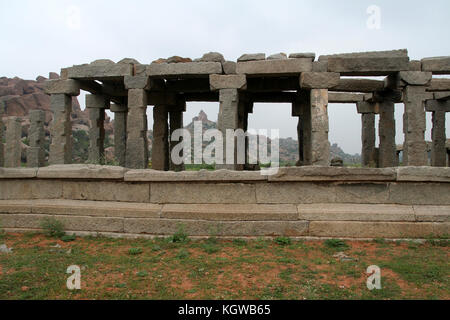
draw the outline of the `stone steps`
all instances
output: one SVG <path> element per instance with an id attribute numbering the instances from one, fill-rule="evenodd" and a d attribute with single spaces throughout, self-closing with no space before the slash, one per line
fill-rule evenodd
<path id="1" fill-rule="evenodd" d="M 63 222 L 67 231 L 79 233 L 93 232 L 108 233 L 118 236 L 166 236 L 175 233 L 182 224 L 190 236 L 201 237 L 215 235 L 221 237 L 252 237 L 265 236 L 315 237 L 324 238 L 330 237 L 349 238 L 425 238 L 429 236 L 442 236 L 450 234 L 450 206 L 395 205 L 377 204 L 277 204 L 273 205 L 261 204 L 159 204 L 102 201 L 68 200 L 0 200 L 0 220 L 2 227 L 8 230 L 39 230 L 41 219 L 52 216 Z"/>

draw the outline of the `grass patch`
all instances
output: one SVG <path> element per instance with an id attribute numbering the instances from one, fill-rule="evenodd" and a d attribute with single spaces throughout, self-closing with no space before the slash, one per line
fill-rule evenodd
<path id="1" fill-rule="evenodd" d="M 279 245 L 282 246 L 286 246 L 291 245 L 292 241 L 291 238 L 287 237 L 278 237 L 274 239 L 274 242 Z"/>
<path id="2" fill-rule="evenodd" d="M 59 238 L 64 236 L 65 235 L 64 226 L 62 222 L 52 217 L 50 217 L 42 219 L 40 225 L 43 230 L 45 235 L 49 237 L 55 238 Z"/>
<path id="3" fill-rule="evenodd" d="M 339 239 L 326 239 L 324 243 L 325 247 L 332 249 L 338 250 L 342 250 L 343 251 L 349 249 L 349 247 L 347 243 L 343 240 Z"/>
<path id="4" fill-rule="evenodd" d="M 139 255 L 143 253 L 143 252 L 142 248 L 131 248 L 128 250 L 128 254 L 132 256 L 137 255 Z"/>

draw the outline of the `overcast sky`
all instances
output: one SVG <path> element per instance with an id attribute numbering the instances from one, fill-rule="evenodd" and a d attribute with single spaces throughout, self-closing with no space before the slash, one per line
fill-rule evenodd
<path id="1" fill-rule="evenodd" d="M 81 1 L 49 0 L 10 1 L 0 0 L 0 76 L 34 79 L 40 75 L 76 64 L 88 63 L 96 59 L 107 58 L 116 62 L 125 57 L 132 57 L 143 63 L 149 63 L 155 59 L 177 55 L 193 58 L 201 57 L 203 53 L 211 51 L 222 52 L 227 60 L 236 60 L 242 53 L 314 52 L 318 55 L 334 53 L 407 48 L 411 59 L 419 59 L 423 57 L 450 55 L 449 33 L 450 29 L 450 0 L 411 1 L 299 1 L 262 1 L 216 1 L 146 1 L 130 0 L 126 1 L 100 0 Z M 347 153 L 360 153 L 361 145 L 360 133 L 361 127 L 360 118 L 354 105 L 330 105 L 330 142 L 339 144 Z M 290 116 L 291 108 L 286 104 L 257 104 L 249 120 L 250 128 L 278 128 L 282 137 L 296 136 L 296 120 Z M 194 103 L 188 105 L 185 120 L 185 124 L 203 108 L 212 120 L 217 120 L 218 104 Z M 367 27 L 367 20 L 372 16 L 366 9 L 375 4 L 380 10 L 380 29 Z M 396 105 L 397 143 L 403 143 L 402 124 L 403 105 Z M 430 139 L 431 122 L 428 115 L 426 138 Z M 447 114 L 447 137 L 450 137 L 450 122 Z"/>

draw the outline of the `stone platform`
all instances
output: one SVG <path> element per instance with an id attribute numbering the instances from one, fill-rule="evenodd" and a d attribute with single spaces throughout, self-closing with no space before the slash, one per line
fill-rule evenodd
<path id="1" fill-rule="evenodd" d="M 182 225 L 191 237 L 207 237 L 213 235 L 221 237 L 259 237 L 288 236 L 298 238 L 327 238 L 331 237 L 361 239 L 380 238 L 402 239 L 410 238 L 444 237 L 450 235 L 450 168 L 418 167 L 406 167 L 375 169 L 363 168 L 307 167 L 281 168 L 275 176 L 263 176 L 260 172 L 232 171 L 167 172 L 92 165 L 60 165 L 41 168 L 28 168 L 0 169 L 0 222 L 5 231 L 31 231 L 39 229 L 41 218 L 52 216 L 63 222 L 66 230 L 82 235 L 93 234 L 122 237 L 147 237 L 172 235 Z"/>

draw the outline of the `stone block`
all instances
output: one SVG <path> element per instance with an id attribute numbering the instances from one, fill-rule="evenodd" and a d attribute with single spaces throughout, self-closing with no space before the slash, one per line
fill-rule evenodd
<path id="1" fill-rule="evenodd" d="M 136 184 L 117 182 L 106 182 L 102 181 L 96 182 L 92 181 L 86 182 L 65 181 L 63 185 L 63 199 L 82 200 L 107 201 L 136 202 L 149 202 L 150 192 L 149 184 Z"/>
<path id="2" fill-rule="evenodd" d="M 62 198 L 63 192 L 63 181 L 57 180 L 35 180 L 27 182 L 31 185 L 31 195 L 32 199 L 57 199 Z"/>
<path id="3" fill-rule="evenodd" d="M 70 79 L 65 80 L 61 80 L 57 79 L 59 80 L 49 80 L 45 82 L 45 93 L 50 94 L 66 94 L 72 96 L 78 96 L 80 93 L 80 84 L 78 81 Z"/>
<path id="4" fill-rule="evenodd" d="M 299 220 L 320 221 L 415 221 L 415 214 L 412 206 L 398 205 L 374 204 L 335 204 L 328 203 L 324 204 L 304 204 L 298 205 Z"/>
<path id="5" fill-rule="evenodd" d="M 399 74 L 400 79 L 408 84 L 413 85 L 428 85 L 430 82 L 432 77 L 432 73 L 430 72 L 410 71 L 400 71 Z"/>
<path id="6" fill-rule="evenodd" d="M 238 62 L 236 71 L 238 74 L 257 75 L 297 75 L 302 72 L 308 72 L 312 71 L 312 63 L 311 59 L 305 58 L 299 59 L 273 60 Z"/>
<path id="7" fill-rule="evenodd" d="M 289 56 L 289 58 L 295 59 L 302 58 L 308 58 L 314 60 L 316 55 L 315 54 L 315 53 L 310 52 L 307 52 L 303 53 L 291 53 Z"/>
<path id="8" fill-rule="evenodd" d="M 146 74 L 151 77 L 164 76 L 193 76 L 191 75 L 203 76 L 211 74 L 222 74 L 222 64 L 219 62 L 188 62 L 186 63 L 175 63 L 171 64 L 167 63 L 157 64 L 152 64 L 147 67 Z"/>
<path id="9" fill-rule="evenodd" d="M 323 55 L 319 57 L 319 61 L 326 61 L 330 59 L 331 58 L 378 58 L 401 57 L 408 57 L 408 53 L 406 49 L 398 49 L 400 50 L 378 51 L 361 52 L 351 53 L 344 53 L 328 55 Z"/>
<path id="10" fill-rule="evenodd" d="M 422 66 L 421 61 L 416 60 L 412 60 L 411 62 L 410 60 L 409 67 L 409 71 L 422 71 Z"/>
<path id="11" fill-rule="evenodd" d="M 129 75 L 124 77 L 124 82 L 126 90 L 127 89 L 150 89 L 150 79 L 147 75 L 143 75 L 133 76 Z"/>
<path id="12" fill-rule="evenodd" d="M 288 58 L 286 54 L 284 53 L 276 53 L 278 54 L 273 54 L 267 57 L 267 60 L 283 60 Z"/>
<path id="13" fill-rule="evenodd" d="M 176 203 L 180 204 L 185 203 L 233 203 L 238 204 L 255 203 L 255 185 L 242 183 L 216 183 L 212 184 L 208 183 L 192 183 L 188 184 L 184 183 L 151 183 L 151 189 L 150 194 L 152 203 Z"/>
<path id="14" fill-rule="evenodd" d="M 33 178 L 37 176 L 37 168 L 1 168 L 0 166 L 0 179 L 14 179 L 29 178 Z"/>
<path id="15" fill-rule="evenodd" d="M 421 60 L 422 64 L 422 71 L 429 71 L 433 73 L 434 74 L 446 74 L 450 73 L 450 56 L 447 56 L 443 57 L 437 57 L 425 58 Z"/>
<path id="16" fill-rule="evenodd" d="M 237 182 L 260 181 L 267 181 L 267 176 L 263 176 L 259 171 L 237 171 L 221 169 L 212 171 L 208 170 L 191 171 L 173 172 L 169 171 L 145 170 L 138 169 L 136 170 L 129 170 L 125 175 L 125 181 L 134 182 L 180 182 Z"/>
<path id="17" fill-rule="evenodd" d="M 224 56 L 220 53 L 216 52 L 208 52 L 210 53 L 205 53 L 199 60 L 199 62 L 221 62 L 221 63 L 225 62 Z"/>
<path id="18" fill-rule="evenodd" d="M 325 89 L 334 87 L 339 84 L 340 77 L 339 73 L 321 72 L 303 72 L 300 76 L 300 87 L 308 89 Z"/>
<path id="19" fill-rule="evenodd" d="M 303 182 L 281 182 L 283 183 L 274 182 L 272 183 L 268 183 L 256 184 L 256 202 L 260 204 L 289 204 L 312 203 L 317 203 L 336 202 L 336 194 L 334 184 L 327 184 Z"/>
<path id="20" fill-rule="evenodd" d="M 265 53 L 258 53 L 254 54 L 244 54 L 240 57 L 239 57 L 237 61 L 239 62 L 250 61 L 254 61 L 265 60 Z"/>
<path id="21" fill-rule="evenodd" d="M 1 214 L 14 213 L 31 213 L 32 211 L 32 201 L 30 200 L 0 200 L 0 212 Z M 3 224 L 2 227 L 6 227 Z"/>
<path id="22" fill-rule="evenodd" d="M 268 177 L 269 182 L 286 181 L 395 181 L 396 177 L 396 173 L 395 169 L 389 168 L 348 168 L 344 167 L 308 166 L 302 167 L 288 167 L 280 168 L 277 174 Z"/>
<path id="23" fill-rule="evenodd" d="M 94 165 L 88 164 L 72 164 L 70 165 L 53 165 L 48 167 L 40 168 L 37 173 L 37 177 L 43 179 L 108 179 L 106 180 L 115 179 L 123 179 L 124 175 L 127 170 L 126 168 L 115 166 Z"/>
<path id="24" fill-rule="evenodd" d="M 328 64 L 327 61 L 313 61 L 312 66 L 312 71 L 315 72 L 327 72 L 328 68 Z"/>
<path id="25" fill-rule="evenodd" d="M 31 186 L 29 181 L 23 180 L 0 180 L 0 200 L 28 199 L 31 199 L 32 195 L 31 190 Z"/>
<path id="26" fill-rule="evenodd" d="M 221 75 L 213 74 L 209 76 L 210 82 L 210 87 L 212 91 L 213 91 L 221 89 L 246 89 L 247 87 L 247 83 L 246 76 L 244 75 Z"/>
<path id="27" fill-rule="evenodd" d="M 409 57 L 390 57 L 386 58 L 328 58 L 328 72 L 337 72 L 345 76 L 357 76 L 361 75 L 366 76 L 379 76 L 388 75 L 395 72 L 409 70 Z"/>
<path id="28" fill-rule="evenodd" d="M 224 74 L 236 74 L 236 71 L 237 63 L 232 61 L 224 61 L 226 62 L 222 62 L 222 66 Z"/>
<path id="29" fill-rule="evenodd" d="M 372 92 L 384 90 L 385 85 L 384 81 L 368 79 L 348 78 L 340 79 L 339 84 L 332 89 L 333 91 L 346 92 L 363 92 L 372 93 Z"/>
<path id="30" fill-rule="evenodd" d="M 381 182 L 377 183 L 348 183 L 340 183 L 335 186 L 336 194 L 336 202 L 341 203 L 349 203 L 372 204 L 378 204 L 389 203 L 389 184 Z"/>
<path id="31" fill-rule="evenodd" d="M 421 167 L 397 167 L 397 181 L 405 181 L 428 182 L 450 182 L 450 167 L 434 167 L 425 166 Z"/>
<path id="32" fill-rule="evenodd" d="M 397 183 L 390 183 L 389 188 L 389 198 L 388 203 L 390 203 L 420 205 L 450 205 L 450 183 L 433 183 L 429 182 L 425 183 L 399 182 Z"/>
<path id="33" fill-rule="evenodd" d="M 75 79 L 89 80 L 108 79 L 121 79 L 125 76 L 129 75 L 129 76 L 133 75 L 133 64 L 120 64 L 108 63 L 110 64 L 100 65 L 93 64 L 87 65 L 77 65 L 67 69 L 67 74 L 68 78 Z"/>
<path id="34" fill-rule="evenodd" d="M 338 221 L 311 221 L 309 227 L 309 236 L 328 237 L 363 238 L 392 238 L 396 239 L 403 238 L 424 238 L 433 234 L 433 223 L 403 222 L 360 222 Z"/>
<path id="35" fill-rule="evenodd" d="M 186 219 L 224 221 L 234 220 L 239 221 L 254 221 L 267 220 L 271 221 L 286 220 L 297 220 L 297 210 L 295 205 L 288 205 L 284 204 L 276 205 L 246 204 L 169 204 L 163 206 L 161 217 L 169 219 Z"/>
<path id="36" fill-rule="evenodd" d="M 126 233 L 139 234 L 168 235 L 172 235 L 178 230 L 180 226 L 183 226 L 186 233 L 190 236 L 209 236 L 213 235 L 218 236 L 240 237 L 247 236 L 290 236 L 292 237 L 306 235 L 308 228 L 308 222 L 304 221 L 227 221 L 223 222 L 215 221 L 197 221 L 170 219 L 126 219 L 124 222 L 124 229 Z"/>
<path id="37" fill-rule="evenodd" d="M 413 206 L 415 214 L 416 221 L 425 222 L 450 222 L 450 206 L 422 206 L 416 205 Z"/>

